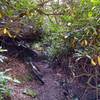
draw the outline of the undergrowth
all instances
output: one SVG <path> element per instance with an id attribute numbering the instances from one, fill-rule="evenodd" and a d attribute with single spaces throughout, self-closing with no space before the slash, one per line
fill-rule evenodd
<path id="1" fill-rule="evenodd" d="M 18 83 L 19 83 L 21 82 L 17 80 L 12 78 L 11 76 L 7 75 L 7 72 L 11 70 L 9 69 L 4 70 L 6 71 L 0 71 L 0 100 L 4 100 L 5 97 L 10 97 L 11 95 L 11 89 L 6 85 L 8 85 L 8 81 L 9 82 L 15 83 L 13 82 Z M 1 54 L 0 55 L 0 63 L 3 63 L 6 58 L 7 60 L 7 57 L 6 57 Z M 0 48 L 0 53 L 6 52 L 7 50 Z"/>

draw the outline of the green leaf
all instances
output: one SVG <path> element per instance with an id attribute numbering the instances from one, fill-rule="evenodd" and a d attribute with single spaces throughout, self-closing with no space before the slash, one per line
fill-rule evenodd
<path id="1" fill-rule="evenodd" d="M 91 10 L 89 13 L 88 11 L 88 17 L 92 17 L 93 14 Z"/>

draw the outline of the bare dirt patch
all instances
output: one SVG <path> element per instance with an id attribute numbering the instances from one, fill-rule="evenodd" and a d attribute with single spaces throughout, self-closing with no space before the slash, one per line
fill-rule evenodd
<path id="1" fill-rule="evenodd" d="M 11 68 L 12 69 L 9 73 L 9 75 L 18 79 L 21 81 L 21 84 L 10 84 L 8 85 L 12 90 L 11 100 L 64 100 L 63 97 L 64 97 L 62 92 L 62 88 L 60 87 L 59 80 L 61 77 L 61 75 L 55 72 L 50 68 L 48 68 L 48 64 L 46 62 L 42 61 L 34 61 L 34 63 L 38 66 L 41 71 L 43 75 L 43 79 L 45 83 L 44 85 L 40 85 L 36 80 L 32 79 L 31 74 L 29 71 L 29 66 L 25 65 L 23 61 L 21 61 L 18 59 L 11 57 L 9 57 L 9 59 L 3 63 L 0 63 L 0 69 L 4 70 L 7 69 Z M 37 96 L 34 98 L 25 94 L 23 94 L 23 91 L 26 89 L 31 89 L 36 92 Z"/>

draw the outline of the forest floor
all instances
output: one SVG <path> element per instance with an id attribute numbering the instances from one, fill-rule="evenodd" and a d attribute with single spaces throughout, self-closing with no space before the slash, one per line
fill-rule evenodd
<path id="1" fill-rule="evenodd" d="M 68 68 L 68 63 L 66 66 L 66 73 L 63 71 L 65 71 L 63 67 L 56 67 L 54 70 L 52 64 L 50 67 L 49 65 L 47 61 L 47 60 L 40 58 L 42 59 L 34 59 L 33 62 L 40 70 L 43 76 L 43 78 L 42 78 L 45 84 L 44 85 L 40 84 L 40 83 L 38 80 L 34 79 L 34 75 L 30 71 L 30 67 L 25 64 L 25 62 L 23 62 L 23 60 L 16 58 L 15 55 L 11 55 L 13 56 L 8 56 L 8 58 L 4 63 L 0 63 L 0 70 L 12 69 L 7 73 L 12 77 L 18 79 L 21 83 L 19 84 L 10 82 L 8 83 L 8 87 L 12 90 L 11 94 L 11 98 L 9 99 L 8 98 L 4 100 L 99 100 L 100 100 L 100 87 L 99 89 L 100 81 L 100 70 L 98 70 L 98 78 L 96 79 L 95 76 L 97 74 L 92 66 L 88 67 L 90 65 L 85 66 L 82 64 L 77 65 L 77 67 L 74 63 L 73 69 L 77 77 L 72 77 L 73 75 L 72 70 L 70 70 L 72 66 L 70 65 Z M 98 83 L 98 88 L 96 85 L 96 81 L 97 79 Z M 67 61 L 66 59 L 68 58 L 65 58 L 65 62 L 67 63 Z M 82 63 L 84 63 L 83 60 Z M 63 66 L 65 66 L 64 64 Z"/>
<path id="2" fill-rule="evenodd" d="M 58 71 L 51 70 L 53 69 L 51 68 L 50 68 L 47 62 L 48 61 L 43 60 L 39 61 L 33 61 L 39 68 L 40 69 L 42 74 L 43 74 L 43 81 L 46 83 L 43 85 L 39 84 L 39 82 L 34 79 L 33 78 L 30 72 L 29 73 L 29 69 L 28 66 L 24 64 L 24 62 L 20 60 L 13 57 L 8 57 L 8 60 L 3 63 L 0 63 L 0 69 L 4 70 L 7 69 L 11 69 L 11 71 L 9 71 L 9 75 L 10 75 L 15 78 L 21 81 L 21 83 L 19 84 L 13 84 L 9 83 L 8 86 L 8 87 L 13 90 L 12 91 L 11 100 L 64 100 L 63 90 L 60 84 L 60 80 L 62 80 L 62 76 L 60 68 Z M 31 95 L 23 93 L 25 90 L 29 90 L 29 89 L 35 92 L 35 96 L 33 98 Z"/>

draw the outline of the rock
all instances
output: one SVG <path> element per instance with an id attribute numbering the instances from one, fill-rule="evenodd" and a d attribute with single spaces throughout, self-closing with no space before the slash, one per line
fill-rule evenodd
<path id="1" fill-rule="evenodd" d="M 23 94 L 25 94 L 34 98 L 38 95 L 37 94 L 34 90 L 30 89 L 25 89 L 23 92 Z"/>

